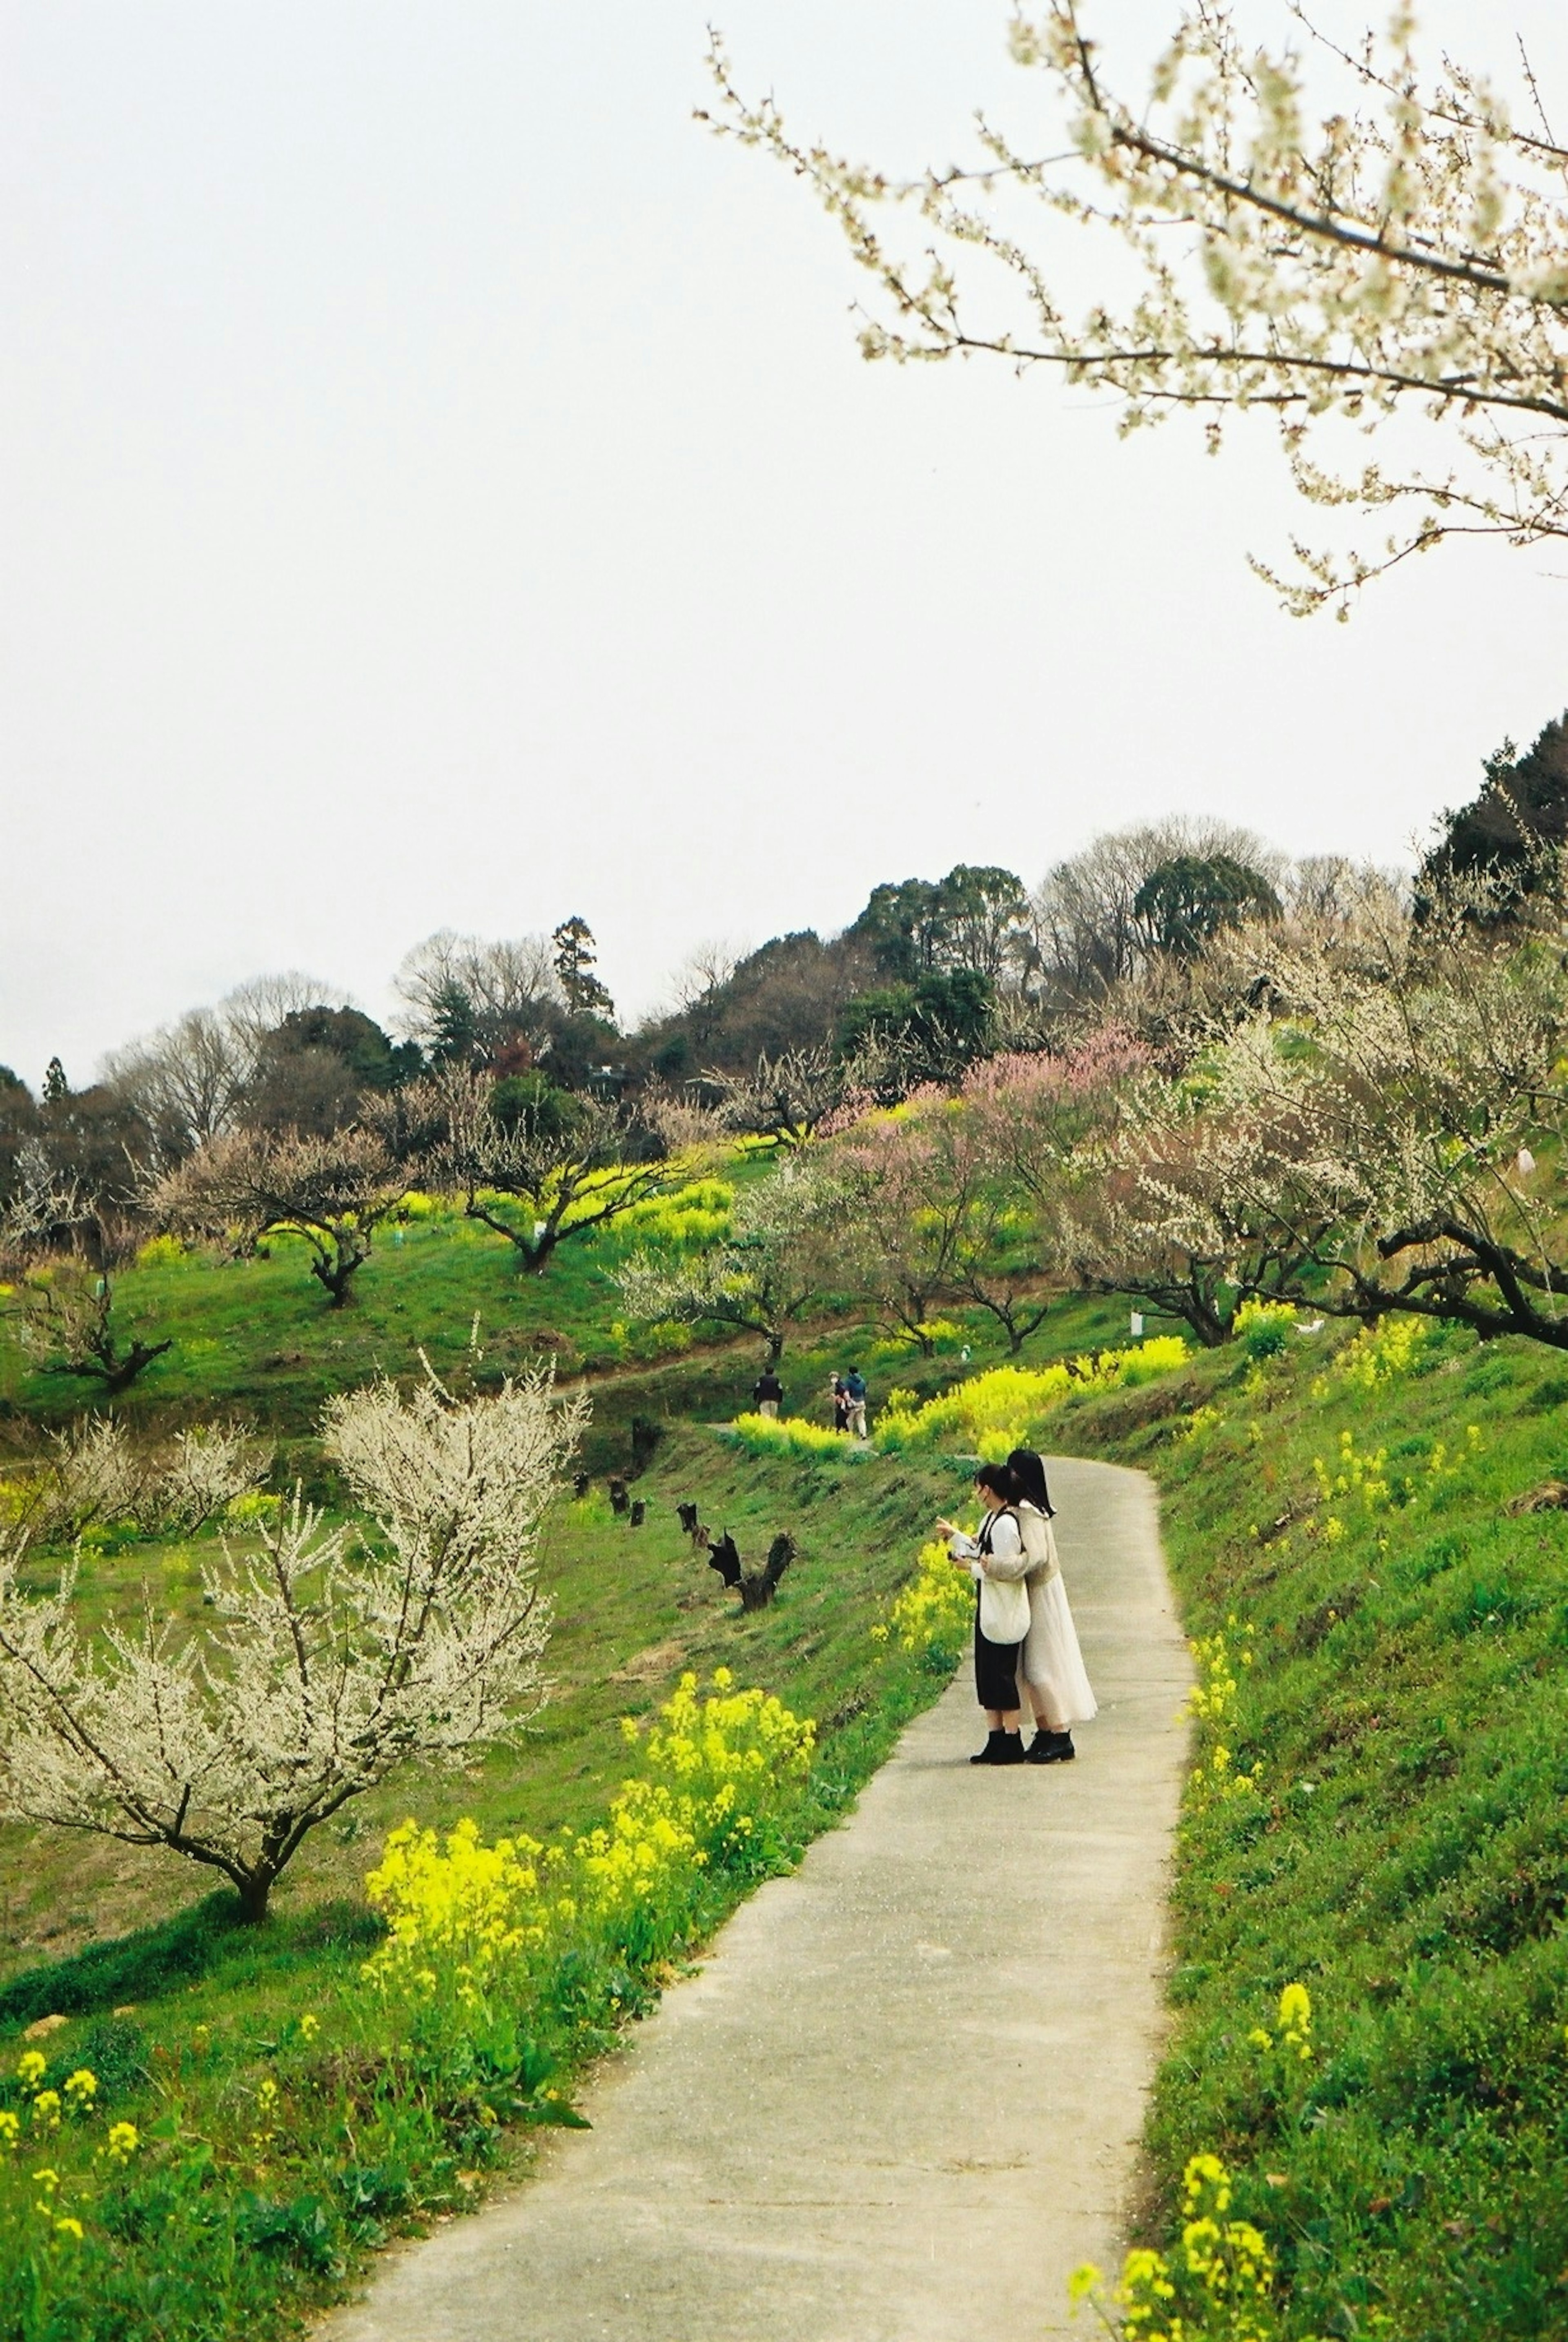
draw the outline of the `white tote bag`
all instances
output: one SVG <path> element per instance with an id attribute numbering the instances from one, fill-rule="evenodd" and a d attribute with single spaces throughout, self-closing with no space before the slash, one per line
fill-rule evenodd
<path id="1" fill-rule="evenodd" d="M 1028 1590 L 1022 1579 L 996 1579 L 987 1576 L 980 1578 L 979 1621 L 983 1635 L 996 1644 L 1022 1643 L 1030 1630 L 1031 1616 Z"/>

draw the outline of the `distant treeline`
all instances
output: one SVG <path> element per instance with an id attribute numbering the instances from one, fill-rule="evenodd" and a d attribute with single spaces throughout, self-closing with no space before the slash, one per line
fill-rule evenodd
<path id="1" fill-rule="evenodd" d="M 1331 856 L 1293 863 L 1250 833 L 1214 820 L 1178 816 L 1103 836 L 1032 888 L 1004 866 L 960 865 L 942 878 L 879 884 L 857 918 L 838 936 L 787 933 L 737 958 L 715 946 L 695 951 L 676 980 L 672 1005 L 628 1032 L 596 972 L 596 942 L 583 918 L 566 917 L 551 936 L 494 942 L 442 931 L 410 951 L 396 974 L 397 1035 L 298 974 L 260 978 L 110 1055 L 91 1084 L 75 1088 L 56 1057 L 38 1096 L 0 1065 L 0 1199 L 71 1190 L 84 1207 L 126 1213 L 158 1178 L 215 1139 L 238 1129 L 327 1138 L 373 1113 L 385 1131 L 386 1100 L 422 1076 L 459 1067 L 490 1079 L 497 1119 L 544 1129 L 575 1099 L 616 1106 L 632 1153 L 663 1147 L 674 1099 L 708 1109 L 749 1088 L 755 1119 L 765 1127 L 770 1087 L 781 1115 L 810 1121 L 850 1086 L 885 1103 L 929 1082 L 954 1083 L 987 1054 L 1070 1046 L 1130 985 L 1188 968 L 1223 929 L 1287 916 L 1353 919 L 1371 896 L 1409 893 L 1398 877 Z M 1454 877 L 1514 867 L 1522 894 L 1533 885 L 1541 850 L 1568 835 L 1568 716 L 1521 756 L 1505 742 L 1473 800 L 1448 814 L 1414 883 L 1413 906 Z"/>

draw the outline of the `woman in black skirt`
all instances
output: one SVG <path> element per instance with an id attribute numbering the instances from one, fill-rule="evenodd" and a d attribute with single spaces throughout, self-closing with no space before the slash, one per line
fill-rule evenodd
<path id="1" fill-rule="evenodd" d="M 1029 1630 L 1030 1610 L 1022 1574 L 1027 1566 L 1017 1516 L 1012 1507 L 1013 1484 L 1005 1466 L 982 1466 L 974 1484 L 984 1514 L 978 1534 L 972 1537 L 944 1519 L 936 1524 L 956 1565 L 968 1570 L 977 1583 L 974 1653 L 976 1694 L 989 1726 L 987 1746 L 970 1759 L 974 1764 L 1006 1765 L 1024 1763 L 1017 1673 L 1021 1646 Z"/>

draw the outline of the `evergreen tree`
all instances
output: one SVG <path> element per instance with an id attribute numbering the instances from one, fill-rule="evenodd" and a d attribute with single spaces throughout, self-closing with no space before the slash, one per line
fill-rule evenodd
<path id="1" fill-rule="evenodd" d="M 554 969 L 570 1011 L 574 1015 L 588 1014 L 613 1024 L 614 1015 L 614 1003 L 607 990 L 594 972 L 596 962 L 596 945 L 591 930 L 580 915 L 572 915 L 554 931 Z"/>
<path id="2" fill-rule="evenodd" d="M 1541 884 L 1545 864 L 1542 850 L 1568 844 L 1568 712 L 1563 716 L 1546 725 L 1530 749 L 1521 756 L 1511 738 L 1483 763 L 1483 785 L 1473 800 L 1443 816 L 1443 835 L 1421 867 L 1420 907 L 1426 907 L 1426 896 L 1450 878 L 1482 877 L 1500 882 L 1503 899 L 1533 894 Z"/>
<path id="3" fill-rule="evenodd" d="M 1278 919 L 1282 907 L 1277 894 L 1265 877 L 1228 854 L 1208 856 L 1180 854 L 1161 865 L 1143 883 L 1133 900 L 1133 911 L 1154 948 L 1180 958 L 1193 958 L 1221 928 L 1238 926 L 1250 916 Z"/>
<path id="4" fill-rule="evenodd" d="M 895 984 L 914 985 L 934 973 L 974 970 L 995 983 L 1014 956 L 1027 930 L 1028 896 L 1018 876 L 999 866 L 958 865 L 938 883 L 914 878 L 878 885 L 846 936 L 870 949 L 880 974 Z"/>
<path id="5" fill-rule="evenodd" d="M 474 1001 L 462 984 L 454 978 L 447 978 L 437 986 L 431 1004 L 429 1021 L 431 1037 L 430 1055 L 434 1063 L 468 1066 L 475 1059 L 478 1045 L 478 1019 Z"/>
<path id="6" fill-rule="evenodd" d="M 46 1105 L 59 1104 L 68 1099 L 71 1094 L 61 1059 L 55 1055 L 50 1060 L 45 1072 L 42 1094 L 43 1102 Z"/>

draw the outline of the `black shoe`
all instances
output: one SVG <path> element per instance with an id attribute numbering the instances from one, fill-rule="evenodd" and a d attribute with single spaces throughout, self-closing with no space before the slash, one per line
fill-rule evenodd
<path id="1" fill-rule="evenodd" d="M 1015 1732 L 1004 1732 L 1000 1736 L 1002 1744 L 1001 1749 L 992 1761 L 999 1765 L 1008 1766 L 1024 1763 L 1026 1759 L 1021 1736 Z"/>
<path id="2" fill-rule="evenodd" d="M 969 1760 L 972 1765 L 993 1765 L 1002 1761 L 1000 1746 L 1004 1736 L 998 1728 L 990 1732 L 985 1747 L 971 1756 Z"/>
<path id="3" fill-rule="evenodd" d="M 1037 1731 L 1026 1755 L 1026 1761 L 1033 1764 L 1045 1764 L 1073 1760 L 1076 1754 L 1070 1730 L 1057 1733 L 1042 1729 Z"/>

